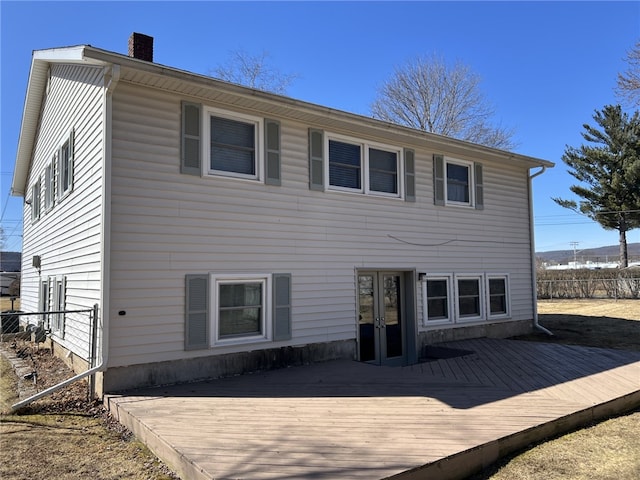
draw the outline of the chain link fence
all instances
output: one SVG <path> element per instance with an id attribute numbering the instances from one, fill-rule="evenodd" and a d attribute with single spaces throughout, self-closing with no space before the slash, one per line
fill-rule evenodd
<path id="1" fill-rule="evenodd" d="M 11 309 L 0 314 L 0 332 L 4 336 L 10 334 L 21 334 L 38 342 L 42 342 L 48 336 L 65 348 L 92 365 L 95 359 L 96 341 L 96 334 L 97 306 L 90 309 L 56 311 L 26 312 Z"/>

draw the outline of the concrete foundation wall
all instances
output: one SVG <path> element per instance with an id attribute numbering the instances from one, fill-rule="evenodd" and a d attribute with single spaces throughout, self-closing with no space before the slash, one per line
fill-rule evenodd
<path id="1" fill-rule="evenodd" d="M 522 320 L 497 323 L 474 325 L 469 326 L 444 329 L 432 330 L 418 333 L 418 353 L 422 352 L 425 346 L 438 343 L 484 337 L 495 338 L 507 338 L 519 335 L 529 334 L 533 331 L 533 320 Z"/>
<path id="2" fill-rule="evenodd" d="M 255 351 L 217 355 L 196 358 L 112 368 L 103 373 L 103 393 L 109 393 L 129 389 L 217 378 L 242 374 L 258 371 L 339 359 L 356 359 L 356 345 L 355 340 L 346 340 L 306 345 L 299 347 L 286 347 Z"/>

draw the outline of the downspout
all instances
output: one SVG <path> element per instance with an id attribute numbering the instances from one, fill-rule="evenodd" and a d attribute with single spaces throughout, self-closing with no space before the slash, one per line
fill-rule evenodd
<path id="1" fill-rule="evenodd" d="M 102 144 L 103 150 L 103 162 L 102 166 L 103 178 L 101 193 L 102 197 L 101 254 L 101 281 L 100 300 L 101 310 L 95 304 L 93 314 L 93 322 L 101 321 L 101 328 L 96 328 L 100 333 L 100 361 L 98 365 L 94 366 L 83 372 L 11 406 L 11 413 L 35 401 L 59 390 L 77 381 L 99 372 L 106 370 L 108 355 L 109 325 L 110 268 L 111 190 L 111 157 L 112 153 L 111 146 L 112 124 L 112 94 L 120 78 L 120 65 L 113 64 L 105 68 L 104 83 L 103 134 Z M 93 338 L 94 345 L 97 340 L 97 336 Z M 93 363 L 95 359 L 91 358 L 89 362 Z"/>
<path id="2" fill-rule="evenodd" d="M 532 180 L 545 172 L 547 167 L 541 164 L 541 170 L 528 176 L 528 186 L 530 231 L 531 253 L 532 283 L 532 290 L 533 324 L 534 328 L 550 336 L 554 335 L 552 332 L 539 324 L 537 305 L 537 270 L 535 248 L 534 222 L 533 205 L 533 189 Z"/>

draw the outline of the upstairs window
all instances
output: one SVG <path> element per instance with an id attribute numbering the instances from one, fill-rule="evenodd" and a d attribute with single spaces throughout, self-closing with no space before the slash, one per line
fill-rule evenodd
<path id="1" fill-rule="evenodd" d="M 40 219 L 41 211 L 41 183 L 39 179 L 32 187 L 31 204 L 31 218 L 32 222 L 36 222 Z"/>
<path id="2" fill-rule="evenodd" d="M 210 116 L 210 162 L 209 167 L 210 173 L 245 177 L 253 179 L 257 179 L 257 153 L 256 146 L 257 142 L 256 135 L 257 127 L 256 123 L 249 123 L 232 119 L 215 116 Z"/>
<path id="3" fill-rule="evenodd" d="M 345 137 L 332 136 L 327 138 L 327 166 L 328 188 L 332 190 L 338 190 L 356 192 L 368 194 L 397 197 L 401 197 L 400 166 L 401 150 L 395 147 L 357 142 Z"/>
<path id="4" fill-rule="evenodd" d="M 261 119 L 239 114 L 232 114 L 214 109 L 206 109 L 206 115 L 205 142 L 208 174 L 254 180 L 262 180 L 262 166 L 263 150 L 260 146 L 263 140 L 263 123 Z"/>
<path id="5" fill-rule="evenodd" d="M 53 207 L 55 200 L 55 175 L 56 155 L 47 167 L 45 170 L 44 201 L 45 207 L 45 211 L 47 211 Z"/>
<path id="6" fill-rule="evenodd" d="M 455 203 L 467 205 L 471 205 L 472 201 L 471 182 L 472 174 L 470 165 L 466 164 L 447 162 L 446 165 L 446 183 L 447 203 Z"/>
<path id="7" fill-rule="evenodd" d="M 369 186 L 371 191 L 380 192 L 395 195 L 399 195 L 399 188 L 398 161 L 399 153 L 394 151 L 387 151 L 374 148 L 369 148 L 369 176 L 370 182 Z"/>
<path id="8" fill-rule="evenodd" d="M 74 132 L 72 131 L 67 139 L 60 148 L 58 154 L 57 170 L 58 178 L 58 198 L 62 198 L 68 194 L 73 188 L 74 172 Z"/>
<path id="9" fill-rule="evenodd" d="M 441 155 L 433 155 L 434 167 L 433 171 L 434 187 L 434 204 L 439 205 L 446 205 L 470 207 L 480 210 L 484 208 L 483 167 L 481 163 L 447 158 Z"/>
<path id="10" fill-rule="evenodd" d="M 329 140 L 329 184 L 333 187 L 357 190 L 362 190 L 362 154 L 360 145 L 346 143 L 335 140 Z"/>
<path id="11" fill-rule="evenodd" d="M 269 185 L 281 185 L 281 155 L 280 124 L 278 120 L 255 117 L 236 112 L 231 112 L 184 101 L 181 105 L 182 114 L 181 121 L 181 146 L 180 173 L 197 176 L 220 176 L 261 181 Z"/>

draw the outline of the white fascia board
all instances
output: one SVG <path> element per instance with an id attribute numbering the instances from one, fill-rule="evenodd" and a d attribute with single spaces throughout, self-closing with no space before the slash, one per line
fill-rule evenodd
<path id="1" fill-rule="evenodd" d="M 108 62 L 87 58 L 85 54 L 87 46 L 67 47 L 33 51 L 32 59 L 23 112 L 11 190 L 11 196 L 24 196 L 31 159 L 48 76 L 50 64 L 61 63 L 83 63 L 91 65 L 104 65 Z"/>

